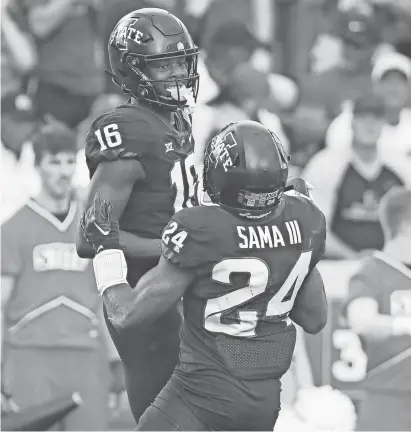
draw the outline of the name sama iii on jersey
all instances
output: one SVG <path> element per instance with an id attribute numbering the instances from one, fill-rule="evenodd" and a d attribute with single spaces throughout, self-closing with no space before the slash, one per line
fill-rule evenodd
<path id="1" fill-rule="evenodd" d="M 285 222 L 281 229 L 276 225 L 252 226 L 237 226 L 237 233 L 240 240 L 237 246 L 242 249 L 248 248 L 249 249 L 274 248 L 282 246 L 284 247 L 288 244 L 292 245 L 301 243 L 302 239 L 300 227 L 297 220 Z"/>

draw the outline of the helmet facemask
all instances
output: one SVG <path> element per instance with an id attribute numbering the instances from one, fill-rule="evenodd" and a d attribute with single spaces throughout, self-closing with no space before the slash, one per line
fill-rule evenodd
<path id="1" fill-rule="evenodd" d="M 199 88 L 199 74 L 197 73 L 198 53 L 197 47 L 153 55 L 144 55 L 131 53 L 123 54 L 121 61 L 129 73 L 124 74 L 127 78 L 121 85 L 123 91 L 130 94 L 137 99 L 144 100 L 152 104 L 156 104 L 162 108 L 173 110 L 180 109 L 188 109 L 191 114 L 196 102 Z M 162 80 L 149 78 L 146 66 L 155 61 L 171 59 L 178 59 L 184 58 L 187 63 L 187 77 Z M 159 85 L 168 88 L 164 93 L 155 88 Z M 125 81 L 132 81 L 131 86 Z M 131 90 L 134 87 L 136 91 Z"/>

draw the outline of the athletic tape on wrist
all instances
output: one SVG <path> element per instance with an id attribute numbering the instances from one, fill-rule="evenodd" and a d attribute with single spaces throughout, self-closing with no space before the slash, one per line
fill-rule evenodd
<path id="1" fill-rule="evenodd" d="M 109 249 L 101 252 L 96 255 L 93 260 L 93 263 L 95 278 L 98 290 L 101 296 L 103 295 L 104 291 L 110 287 L 118 284 L 127 283 L 127 266 L 123 251 L 120 249 Z"/>

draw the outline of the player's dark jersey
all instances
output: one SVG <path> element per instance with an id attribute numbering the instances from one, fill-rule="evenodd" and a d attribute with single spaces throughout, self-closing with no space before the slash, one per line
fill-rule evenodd
<path id="1" fill-rule="evenodd" d="M 145 169 L 145 181 L 136 183 L 124 212 L 119 222 L 122 230 L 148 238 L 160 238 L 162 230 L 174 213 L 187 205 L 194 190 L 195 173 L 193 159 L 193 142 L 191 131 L 190 118 L 178 110 L 176 117 L 176 129 L 167 123 L 152 110 L 144 106 L 126 103 L 103 115 L 94 121 L 87 135 L 86 152 L 86 159 L 91 178 L 100 162 L 121 159 L 137 159 Z M 157 260 L 140 260 L 136 262 L 128 260 L 128 281 L 131 286 L 135 286 L 138 278 L 156 264 Z"/>
<path id="2" fill-rule="evenodd" d="M 184 297 L 184 322 L 181 337 L 180 364 L 175 373 L 183 388 L 182 397 L 186 397 L 200 419 L 213 429 L 226 430 L 265 430 L 272 429 L 279 404 L 280 384 L 279 379 L 290 366 L 296 338 L 295 326 L 288 317 L 297 294 L 306 276 L 323 255 L 325 240 L 325 218 L 313 203 L 304 197 L 285 195 L 283 202 L 277 210 L 265 218 L 249 220 L 230 213 L 217 206 L 186 209 L 176 214 L 163 232 L 162 255 L 179 266 L 196 271 L 197 278 Z"/>

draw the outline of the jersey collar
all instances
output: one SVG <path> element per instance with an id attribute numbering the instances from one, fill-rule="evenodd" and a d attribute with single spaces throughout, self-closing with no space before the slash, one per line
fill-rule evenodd
<path id="1" fill-rule="evenodd" d="M 76 213 L 77 208 L 77 204 L 75 201 L 71 201 L 68 213 L 64 221 L 61 221 L 49 211 L 39 204 L 31 197 L 26 204 L 30 209 L 43 218 L 52 224 L 58 231 L 63 232 L 67 231 L 69 227 L 74 220 Z"/>

